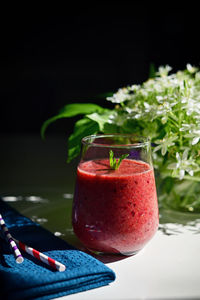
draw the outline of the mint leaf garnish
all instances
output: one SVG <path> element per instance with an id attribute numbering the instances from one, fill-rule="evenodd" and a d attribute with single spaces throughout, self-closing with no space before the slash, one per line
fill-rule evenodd
<path id="1" fill-rule="evenodd" d="M 117 161 L 115 157 L 114 159 L 114 153 L 111 149 L 109 152 L 109 154 L 110 168 L 114 170 L 117 170 L 119 167 L 123 159 L 127 158 L 129 155 L 130 154 L 125 154 L 121 155 L 121 156 Z"/>

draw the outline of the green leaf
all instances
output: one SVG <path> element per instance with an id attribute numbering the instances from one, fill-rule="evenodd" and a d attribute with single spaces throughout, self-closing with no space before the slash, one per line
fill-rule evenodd
<path id="1" fill-rule="evenodd" d="M 112 150 L 109 151 L 109 156 L 110 168 L 114 170 L 117 170 L 119 167 L 122 161 L 129 156 L 129 154 L 125 154 L 121 155 L 121 156 L 117 161 L 115 157 L 114 159 L 114 154 Z"/>
<path id="2" fill-rule="evenodd" d="M 110 115 L 110 110 L 105 109 L 103 113 L 95 113 L 97 112 L 87 115 L 88 118 L 98 123 L 100 131 L 104 131 L 104 127 L 106 123 L 108 123 Z"/>
<path id="3" fill-rule="evenodd" d="M 105 92 L 107 93 L 102 93 L 95 96 L 95 98 L 103 98 L 112 97 L 114 93 L 115 92 Z"/>
<path id="4" fill-rule="evenodd" d="M 130 155 L 128 154 L 123 154 L 118 160 L 116 165 L 116 169 L 118 169 L 122 161 Z"/>
<path id="5" fill-rule="evenodd" d="M 82 119 L 76 122 L 74 127 L 74 131 L 70 136 L 68 140 L 68 156 L 67 161 L 68 163 L 77 156 L 79 155 L 81 148 L 81 142 L 82 138 L 88 135 L 95 134 L 99 131 L 99 127 L 97 123 L 96 122 L 85 117 L 85 118 Z"/>
<path id="6" fill-rule="evenodd" d="M 115 134 L 120 132 L 120 127 L 118 125 L 111 123 L 105 123 L 104 126 L 104 131 L 103 129 L 104 134 L 110 134 L 115 133 Z"/>
<path id="7" fill-rule="evenodd" d="M 45 136 L 45 132 L 48 126 L 52 123 L 59 119 L 64 118 L 64 116 L 60 114 L 55 116 L 47 120 L 42 124 L 41 130 L 40 134 L 41 132 L 41 136 L 44 140 Z"/>
<path id="8" fill-rule="evenodd" d="M 114 168 L 114 154 L 112 150 L 110 150 L 109 154 L 109 158 L 110 166 L 113 170 Z"/>
<path id="9" fill-rule="evenodd" d="M 81 146 L 79 142 L 77 145 L 71 148 L 68 147 L 67 158 L 67 163 L 69 163 L 80 154 L 81 148 Z"/>
<path id="10" fill-rule="evenodd" d="M 92 103 L 72 103 L 74 104 L 70 104 L 66 105 L 61 109 L 59 113 L 65 115 L 65 117 L 72 117 L 76 116 L 80 114 L 89 114 L 94 112 L 98 112 L 100 113 L 105 110 L 100 106 L 96 104 Z"/>
<path id="11" fill-rule="evenodd" d="M 103 108 L 96 104 L 90 103 L 72 103 L 74 104 L 69 104 L 63 107 L 58 114 L 52 117 L 44 122 L 41 128 L 41 134 L 42 138 L 44 138 L 47 127 L 52 123 L 59 119 L 66 118 L 74 117 L 78 115 L 81 115 L 90 114 L 94 112 L 96 112 L 100 113 L 105 110 Z"/>
<path id="12" fill-rule="evenodd" d="M 154 63 L 150 63 L 149 70 L 149 78 L 154 78 L 156 75 L 156 71 L 155 64 Z"/>
<path id="13" fill-rule="evenodd" d="M 168 195 L 171 191 L 173 187 L 174 182 L 173 178 L 169 177 L 166 177 L 166 178 L 162 180 L 162 187 L 163 191 L 165 190 Z"/>

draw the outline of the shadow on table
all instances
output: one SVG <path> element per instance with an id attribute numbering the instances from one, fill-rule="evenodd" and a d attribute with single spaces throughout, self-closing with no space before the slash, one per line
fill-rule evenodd
<path id="1" fill-rule="evenodd" d="M 114 263 L 114 262 L 126 259 L 131 256 L 127 256 L 120 254 L 97 254 L 93 252 L 92 252 L 86 248 L 84 246 L 78 239 L 75 235 L 74 233 L 73 236 L 73 241 L 71 236 L 69 239 L 66 236 L 64 239 L 66 242 L 71 244 L 76 248 L 92 256 L 98 260 L 104 263 L 105 264 L 110 263 Z"/>
<path id="2" fill-rule="evenodd" d="M 177 235 L 182 234 L 188 232 L 186 233 L 200 234 L 200 213 L 183 212 L 170 209 L 169 209 L 164 208 L 160 209 L 160 218 L 159 231 L 168 236 L 173 235 Z"/>
<path id="3" fill-rule="evenodd" d="M 126 259 L 131 256 L 126 256 L 118 254 L 100 254 L 100 255 L 92 253 L 88 251 L 87 253 L 91 255 L 95 258 L 104 263 L 104 264 L 117 262 L 118 261 Z"/>

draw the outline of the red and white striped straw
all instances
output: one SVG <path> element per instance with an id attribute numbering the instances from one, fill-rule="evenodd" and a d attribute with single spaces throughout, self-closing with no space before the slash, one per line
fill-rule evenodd
<path id="1" fill-rule="evenodd" d="M 4 236 L 8 243 L 9 243 L 12 250 L 14 254 L 16 262 L 18 263 L 22 263 L 24 260 L 19 249 L 18 248 L 15 242 L 13 237 L 11 235 L 7 227 L 6 226 L 4 219 L 3 220 L 1 213 L 0 215 L 0 226 L 4 234 Z"/>
<path id="2" fill-rule="evenodd" d="M 60 271 L 58 272 L 62 272 L 66 270 L 66 266 L 59 262 L 38 251 L 38 250 L 33 249 L 33 248 L 26 245 L 20 241 L 19 241 L 15 239 L 15 241 L 20 249 L 34 257 L 39 260 L 48 265 L 54 269 Z"/>

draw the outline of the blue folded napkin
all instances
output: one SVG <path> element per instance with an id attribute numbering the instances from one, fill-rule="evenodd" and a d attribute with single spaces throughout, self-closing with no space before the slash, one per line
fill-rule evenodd
<path id="1" fill-rule="evenodd" d="M 60 262 L 66 266 L 66 270 L 62 272 L 55 271 L 35 258 L 23 252 L 24 262 L 21 264 L 17 264 L 8 244 L 3 240 L 0 241 L 0 282 L 2 286 L 0 290 L 0 297 L 2 300 L 9 299 L 16 300 L 47 299 L 51 299 L 107 285 L 116 279 L 114 272 L 98 260 L 87 254 L 74 248 L 48 231 L 24 216 L 20 214 L 1 200 L 0 201 L 0 213 L 3 217 L 10 232 L 15 238 L 32 247 L 44 253 L 50 257 Z"/>

